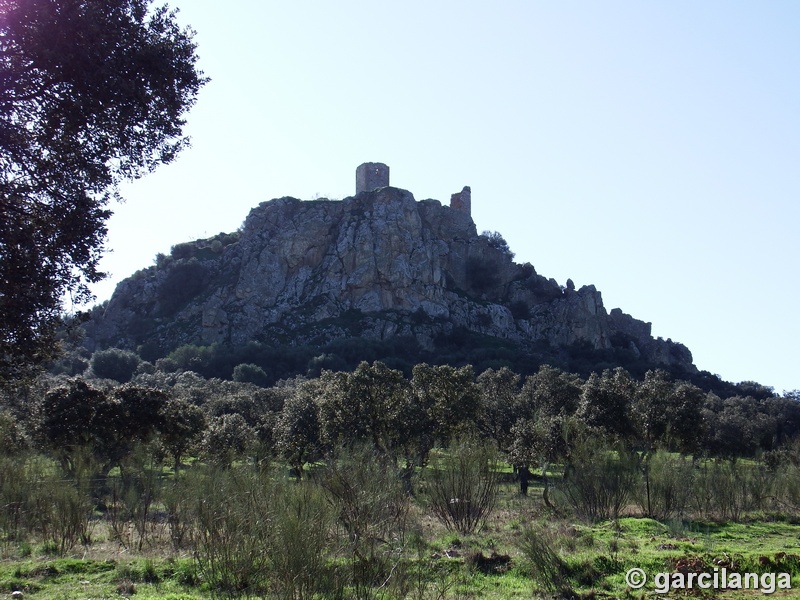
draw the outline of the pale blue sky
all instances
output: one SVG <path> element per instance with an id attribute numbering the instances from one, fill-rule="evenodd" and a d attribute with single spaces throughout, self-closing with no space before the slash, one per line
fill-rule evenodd
<path id="1" fill-rule="evenodd" d="M 608 310 L 616 307 L 653 324 L 653 334 L 682 342 L 692 350 L 696 365 L 732 381 L 755 380 L 780 390 L 800 388 L 797 365 L 800 330 L 796 229 L 800 218 L 800 8 L 798 1 L 544 2 L 322 2 L 175 0 L 181 22 L 196 29 L 202 68 L 211 79 L 188 118 L 193 144 L 174 164 L 124 188 L 127 203 L 117 206 L 109 227 L 108 282 L 96 288 L 99 301 L 108 297 L 116 283 L 177 243 L 237 229 L 253 205 L 278 196 L 343 198 L 354 193 L 355 167 L 362 162 L 379 161 L 391 166 L 391 184 L 409 190 L 417 197 L 444 200 L 467 184 L 473 188 L 473 217 L 479 230 L 497 230 L 507 239 L 519 262 L 530 261 L 543 276 L 598 286 Z"/>

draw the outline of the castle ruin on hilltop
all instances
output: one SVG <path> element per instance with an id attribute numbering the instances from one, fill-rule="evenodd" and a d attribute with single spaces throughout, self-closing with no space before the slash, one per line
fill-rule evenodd
<path id="1" fill-rule="evenodd" d="M 389 167 L 382 163 L 364 163 L 357 167 L 356 174 L 356 194 L 363 192 L 371 191 L 379 188 L 389 186 Z"/>
<path id="2" fill-rule="evenodd" d="M 465 186 L 461 192 L 452 194 L 450 201 L 450 207 L 454 209 L 462 211 L 471 216 L 471 189 L 469 186 Z"/>
<path id="3" fill-rule="evenodd" d="M 358 166 L 356 170 L 356 194 L 372 191 L 379 188 L 389 186 L 389 168 L 386 164 L 375 162 L 368 162 Z M 451 195 L 450 204 L 450 208 L 463 212 L 471 217 L 471 187 L 465 186 L 462 191 Z"/>

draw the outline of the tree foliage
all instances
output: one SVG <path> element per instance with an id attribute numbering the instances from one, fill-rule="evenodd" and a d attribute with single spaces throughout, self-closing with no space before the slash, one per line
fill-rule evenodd
<path id="1" fill-rule="evenodd" d="M 426 410 L 435 425 L 436 439 L 446 444 L 458 433 L 462 433 L 470 429 L 477 419 L 480 409 L 480 400 L 479 389 L 474 380 L 474 374 L 471 365 L 458 368 L 447 365 L 430 366 L 426 364 L 420 364 L 414 367 L 411 381 L 412 393 L 416 396 L 417 400 Z"/>
<path id="2" fill-rule="evenodd" d="M 624 369 L 618 368 L 613 370 L 606 370 L 600 375 L 593 373 L 583 386 L 582 395 L 577 414 L 586 425 L 604 434 L 623 438 L 629 435 L 631 431 L 629 412 L 629 407 L 636 389 L 635 382 Z"/>
<path id="3" fill-rule="evenodd" d="M 488 369 L 478 376 L 477 383 L 482 400 L 482 405 L 478 425 L 482 434 L 494 440 L 502 451 L 507 451 L 511 445 L 511 431 L 514 425 L 523 415 L 518 391 L 520 376 L 504 366 L 500 370 Z"/>
<path id="4" fill-rule="evenodd" d="M 99 425 L 104 422 L 109 423 L 110 409 L 107 395 L 103 391 L 90 387 L 85 381 L 75 380 L 66 385 L 54 389 L 47 393 L 43 403 L 40 430 L 47 446 L 51 448 L 66 472 L 74 472 L 72 460 L 78 449 L 90 446 L 99 446 L 102 433 Z"/>
<path id="5" fill-rule="evenodd" d="M 93 374 L 98 377 L 112 379 L 121 383 L 126 383 L 130 381 L 139 365 L 142 362 L 138 355 L 132 352 L 116 348 L 110 348 L 108 349 L 95 352 L 92 357 L 90 362 Z"/>
<path id="6" fill-rule="evenodd" d="M 302 477 L 305 463 L 320 457 L 322 448 L 320 429 L 319 407 L 313 399 L 319 391 L 320 386 L 318 381 L 304 382 L 297 387 L 294 394 L 288 398 L 274 428 L 274 436 L 276 449 L 280 455 L 294 470 L 298 477 Z"/>
<path id="7" fill-rule="evenodd" d="M 545 416 L 565 416 L 574 414 L 578 407 L 580 400 L 583 386 L 583 382 L 579 377 L 548 365 L 544 365 L 539 368 L 538 372 L 526 379 L 521 394 L 524 403 L 528 411 Z"/>
<path id="8" fill-rule="evenodd" d="M 87 285 L 102 278 L 98 266 L 110 213 L 107 207 L 122 180 L 140 176 L 169 161 L 189 142 L 183 134 L 184 118 L 205 80 L 197 69 L 193 31 L 178 27 L 175 13 L 166 7 L 152 8 L 150 0 L 7 0 L 0 15 L 0 251 L 0 379 L 21 378 L 31 367 L 47 361 L 54 353 L 54 336 L 65 293 L 80 303 L 91 298 Z"/>
<path id="9" fill-rule="evenodd" d="M 256 439 L 255 431 L 240 414 L 227 414 L 212 419 L 206 431 L 203 443 L 205 455 L 214 465 L 224 468 L 230 467 L 234 461 L 244 458 L 253 445 Z"/>
<path id="10" fill-rule="evenodd" d="M 276 458 L 302 476 L 307 464 L 328 459 L 339 450 L 362 446 L 396 468 L 409 493 L 414 474 L 430 463 L 433 448 L 476 435 L 493 445 L 515 469 L 523 494 L 532 470 L 540 469 L 548 490 L 548 468 L 558 464 L 571 469 L 580 456 L 576 452 L 590 437 L 637 455 L 643 479 L 642 505 L 651 508 L 650 461 L 659 451 L 726 458 L 752 457 L 764 451 L 775 466 L 785 459 L 785 449 L 800 436 L 800 403 L 796 393 L 759 399 L 748 396 L 717 397 L 659 370 L 648 371 L 640 381 L 621 368 L 591 375 L 586 381 L 555 367 L 544 366 L 521 382 L 520 375 L 506 368 L 489 369 L 476 378 L 471 367 L 415 365 L 410 377 L 378 361 L 360 364 L 353 372 L 323 371 L 318 378 L 281 381 L 268 388 L 242 382 L 205 378 L 193 372 L 168 373 L 156 367 L 138 370 L 131 383 L 116 386 L 106 379 L 91 385 L 84 380 L 40 379 L 40 386 L 13 400 L 8 390 L 0 395 L 0 416 L 5 405 L 8 423 L 0 419 L 0 449 L 15 447 L 16 439 L 53 455 L 69 473 L 84 456 L 99 464 L 98 474 L 124 460 L 136 445 L 147 445 L 172 455 L 175 464 L 202 447 L 206 458 L 225 468 L 244 457 L 263 468 Z"/>
<path id="11" fill-rule="evenodd" d="M 130 452 L 135 443 L 149 441 L 161 429 L 162 421 L 161 410 L 167 400 L 167 395 L 160 390 L 129 384 L 117 388 L 110 394 L 90 386 L 84 380 L 76 379 L 47 393 L 43 402 L 40 432 L 45 442 L 54 451 L 66 472 L 75 473 L 77 459 L 86 451 L 90 451 L 98 463 L 102 472 L 106 472 Z"/>
<path id="12" fill-rule="evenodd" d="M 402 410 L 406 395 L 405 391 L 408 385 L 401 372 L 388 368 L 385 364 L 376 361 L 372 364 L 363 361 L 351 374 L 324 372 L 322 378 L 325 385 L 322 395 L 320 415 L 323 425 L 323 439 L 331 446 L 341 444 L 350 445 L 354 442 L 367 442 L 380 454 L 391 454 L 396 444 L 397 418 Z"/>
<path id="13" fill-rule="evenodd" d="M 174 467 L 176 471 L 180 468 L 180 462 L 186 451 L 196 442 L 207 426 L 206 414 L 200 408 L 180 398 L 174 398 L 167 401 L 160 409 L 161 425 L 161 444 L 171 455 L 174 461 Z"/>
<path id="14" fill-rule="evenodd" d="M 701 412 L 705 395 L 700 389 L 686 382 L 675 382 L 664 370 L 653 370 L 646 373 L 643 381 L 638 384 L 631 408 L 631 416 L 632 426 L 639 441 L 643 445 L 645 450 L 652 450 L 658 446 L 681 451 L 690 452 L 695 449 L 697 443 L 702 434 L 703 422 Z"/>

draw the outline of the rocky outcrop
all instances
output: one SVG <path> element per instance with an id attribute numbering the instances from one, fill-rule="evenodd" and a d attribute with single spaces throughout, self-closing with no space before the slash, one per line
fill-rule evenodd
<path id="1" fill-rule="evenodd" d="M 156 264 L 121 282 L 106 307 L 87 325 L 88 339 L 99 348 L 111 345 L 133 347 L 153 342 L 165 351 L 184 344 L 228 343 L 236 346 L 255 340 L 278 344 L 323 344 L 338 337 L 355 336 L 382 339 L 397 335 L 414 336 L 424 347 L 431 347 L 436 336 L 460 328 L 521 343 L 546 342 L 555 347 L 582 342 L 597 350 L 622 345 L 650 362 L 691 367 L 691 354 L 681 345 L 651 338 L 650 326 L 617 310 L 605 311 L 600 293 L 592 285 L 576 289 L 538 275 L 530 264 L 516 264 L 502 237 L 479 235 L 468 211 L 451 208 L 433 200 L 416 201 L 410 192 L 386 186 L 340 201 L 283 198 L 266 202 L 253 209 L 239 232 L 175 246 L 170 257 L 160 256 Z"/>

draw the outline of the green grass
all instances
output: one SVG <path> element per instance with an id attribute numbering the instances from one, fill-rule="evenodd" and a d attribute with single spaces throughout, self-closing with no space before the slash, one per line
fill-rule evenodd
<path id="1" fill-rule="evenodd" d="M 0 593 L 6 594 L 19 590 L 29 597 L 53 600 L 128 597 L 135 594 L 137 600 L 148 598 L 169 598 L 173 600 L 190 600 L 208 596 L 203 591 L 181 583 L 181 571 L 188 559 L 177 560 L 168 558 L 146 559 L 140 558 L 121 560 L 104 560 L 65 558 L 60 559 L 26 560 L 5 560 L 0 563 Z"/>
<path id="2" fill-rule="evenodd" d="M 566 582 L 576 598 L 656 598 L 652 586 L 633 593 L 625 583 L 625 573 L 634 566 L 651 575 L 674 571 L 678 562 L 690 560 L 708 570 L 724 563 L 739 572 L 789 572 L 800 587 L 800 526 L 787 517 L 770 514 L 751 514 L 744 522 L 728 523 L 678 518 L 662 522 L 637 516 L 639 509 L 631 504 L 619 520 L 588 524 L 544 508 L 541 481 L 533 481 L 528 497 L 521 497 L 505 466 L 496 509 L 482 530 L 466 536 L 446 531 L 419 503 L 412 503 L 412 534 L 408 534 L 404 553 L 398 563 L 406 570 L 408 598 L 526 598 L 542 596 L 542 586 L 519 546 L 529 528 L 546 537 L 561 564 Z M 165 538 L 154 535 L 140 554 L 115 544 L 98 513 L 93 526 L 92 545 L 75 547 L 70 557 L 54 558 L 40 540 L 0 541 L 0 596 L 20 589 L 28 600 L 81 600 L 128 597 L 140 600 L 159 597 L 174 600 L 203 600 L 214 596 L 200 578 L 189 554 L 176 554 Z M 729 591 L 700 597 L 751 598 L 761 594 Z M 345 557 L 338 556 L 330 566 L 344 565 Z M 480 567 L 497 559 L 498 569 Z M 376 592 L 375 597 L 385 600 L 396 597 Z M 772 597 L 793 597 L 777 591 Z M 499 560 L 510 556 L 510 564 Z"/>
<path id="3" fill-rule="evenodd" d="M 429 539 L 419 553 L 409 552 L 408 561 L 424 572 L 429 598 L 444 592 L 444 598 L 529 598 L 537 586 L 530 576 L 525 560 L 516 546 L 523 527 L 533 526 L 549 531 L 555 540 L 553 546 L 567 567 L 570 586 L 580 597 L 609 598 L 641 597 L 629 591 L 623 577 L 628 569 L 639 566 L 649 574 L 673 571 L 677 561 L 683 558 L 696 558 L 711 569 L 716 561 L 729 560 L 742 572 L 790 572 L 794 578 L 800 577 L 800 525 L 779 521 L 721 524 L 717 523 L 683 522 L 680 527 L 644 518 L 627 517 L 616 521 L 587 525 L 536 514 L 535 501 L 506 496 L 506 502 L 518 509 L 527 505 L 532 520 L 515 524 L 501 514 L 495 516 L 485 530 L 469 536 L 461 536 L 443 531 L 435 524 L 425 521 L 424 535 Z M 9 556 L 0 565 L 0 594 L 20 590 L 29 597 L 55 600 L 126 597 L 133 595 L 136 599 L 161 598 L 188 600 L 208 598 L 210 594 L 191 573 L 191 560 L 156 556 L 107 559 L 51 558 L 26 559 Z M 508 554 L 512 561 L 508 568 L 496 573 L 480 572 L 469 559 L 478 554 L 488 557 L 495 552 L 500 555 Z M 720 597 L 736 598 L 749 596 L 731 591 Z"/>

